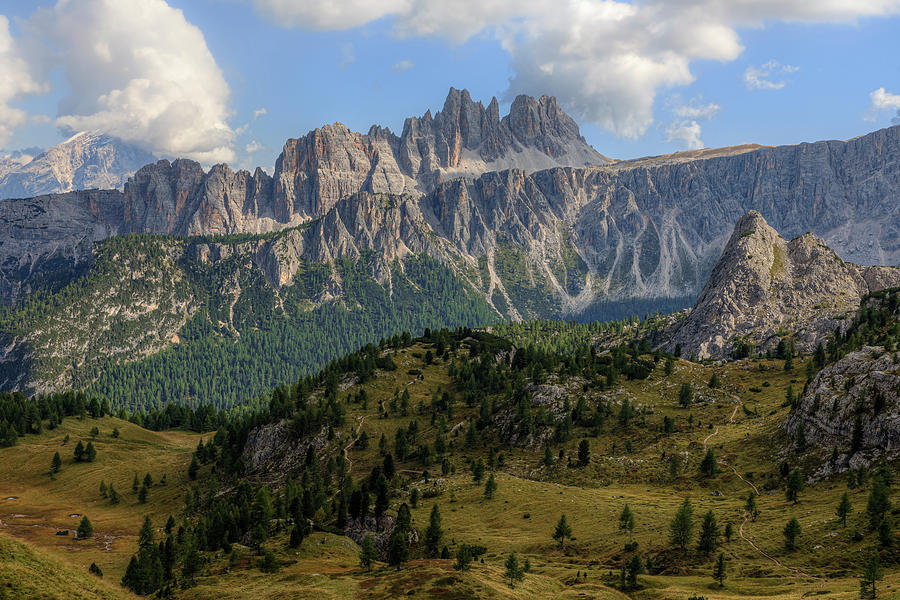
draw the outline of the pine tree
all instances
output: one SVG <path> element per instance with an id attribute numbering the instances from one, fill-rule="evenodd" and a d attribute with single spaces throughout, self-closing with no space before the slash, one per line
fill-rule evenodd
<path id="1" fill-rule="evenodd" d="M 146 474 L 143 480 L 143 485 L 148 488 L 151 488 L 153 484 L 153 479 L 150 473 L 146 473 Z"/>
<path id="2" fill-rule="evenodd" d="M 99 488 L 100 495 L 103 499 L 108 497 L 108 489 L 104 481 L 101 481 Z"/>
<path id="3" fill-rule="evenodd" d="M 848 493 L 844 492 L 838 505 L 836 512 L 839 519 L 843 527 L 846 527 L 847 518 L 852 511 L 852 507 L 850 501 Z"/>
<path id="4" fill-rule="evenodd" d="M 619 531 L 627 531 L 631 535 L 633 531 L 635 523 L 634 515 L 628 504 L 626 503 L 619 517 Z"/>
<path id="5" fill-rule="evenodd" d="M 515 583 L 523 580 L 524 576 L 523 569 L 520 567 L 516 553 L 511 553 L 507 558 L 505 562 L 505 576 L 508 580 L 511 588 L 515 588 Z"/>
<path id="6" fill-rule="evenodd" d="M 139 489 L 138 496 L 138 502 L 142 504 L 146 503 L 148 494 L 148 489 L 146 485 L 142 485 Z"/>
<path id="7" fill-rule="evenodd" d="M 80 439 L 75 447 L 73 455 L 76 462 L 82 462 L 84 458 L 85 450 L 84 445 Z"/>
<path id="8" fill-rule="evenodd" d="M 554 458 L 549 446 L 545 446 L 545 452 L 543 462 L 547 466 L 551 466 L 555 463 Z"/>
<path id="9" fill-rule="evenodd" d="M 96 458 L 96 451 L 92 442 L 90 440 L 85 448 L 84 457 L 85 462 L 93 462 Z"/>
<path id="10" fill-rule="evenodd" d="M 785 538 L 785 545 L 788 551 L 796 550 L 797 545 L 796 540 L 801 532 L 801 527 L 796 518 L 791 518 L 786 525 L 783 531 L 783 534 Z"/>
<path id="11" fill-rule="evenodd" d="M 720 552 L 719 554 L 714 568 L 713 575 L 714 580 L 718 582 L 719 587 L 724 587 L 724 582 L 726 578 L 726 569 L 725 558 L 724 553 Z"/>
<path id="12" fill-rule="evenodd" d="M 757 508 L 756 497 L 756 492 L 751 491 L 748 495 L 745 505 L 745 510 L 748 514 L 754 523 L 759 514 L 759 509 Z"/>
<path id="13" fill-rule="evenodd" d="M 883 477 L 880 476 L 875 478 L 868 499 L 866 511 L 868 516 L 870 528 L 875 531 L 891 508 L 891 502 L 889 498 L 889 489 Z"/>
<path id="14" fill-rule="evenodd" d="M 698 550 L 703 554 L 708 555 L 715 551 L 718 545 L 719 529 L 713 512 L 710 510 L 705 515 L 701 527 L 698 543 Z"/>
<path id="15" fill-rule="evenodd" d="M 59 472 L 61 468 L 61 459 L 59 453 L 55 452 L 53 457 L 51 461 L 50 471 L 50 475 L 52 476 Z"/>
<path id="16" fill-rule="evenodd" d="M 708 383 L 708 387 L 715 389 L 719 388 L 721 384 L 718 374 L 714 372 L 711 377 Z"/>
<path id="17" fill-rule="evenodd" d="M 199 468 L 199 464 L 195 455 L 192 459 L 188 469 L 188 475 L 191 480 L 196 480 Z M 135 481 L 137 481 L 137 476 L 135 473 Z"/>
<path id="18" fill-rule="evenodd" d="M 108 488 L 108 492 L 110 503 L 114 505 L 120 503 L 120 497 L 118 493 L 114 488 L 113 484 L 111 483 Z"/>
<path id="19" fill-rule="evenodd" d="M 709 447 L 700 465 L 700 469 L 699 469 L 701 477 L 706 478 L 714 477 L 718 472 L 717 461 L 713 449 Z"/>
<path id="20" fill-rule="evenodd" d="M 786 499 L 796 504 L 799 500 L 799 494 L 804 488 L 804 482 L 803 477 L 799 470 L 795 468 L 790 473 L 787 480 L 786 491 Z"/>
<path id="21" fill-rule="evenodd" d="M 405 531 L 395 528 L 390 536 L 388 546 L 388 563 L 391 567 L 396 565 L 398 572 L 403 564 L 409 559 L 409 549 L 407 545 L 407 535 Z"/>
<path id="22" fill-rule="evenodd" d="M 693 391 L 689 383 L 684 382 L 681 386 L 679 390 L 678 400 L 680 405 L 685 408 L 691 405 L 693 401 Z"/>
<path id="23" fill-rule="evenodd" d="M 426 556 L 430 557 L 434 557 L 438 556 L 441 540 L 443 536 L 441 525 L 441 516 L 437 504 L 434 504 L 430 516 L 429 525 L 426 529 L 424 536 L 425 540 L 425 544 Z"/>
<path id="24" fill-rule="evenodd" d="M 76 532 L 77 539 L 85 539 L 89 538 L 93 536 L 93 529 L 92 525 L 87 516 L 83 516 L 80 522 Z"/>
<path id="25" fill-rule="evenodd" d="M 580 441 L 578 449 L 578 459 L 579 465 L 583 467 L 588 465 L 590 461 L 590 446 L 587 438 Z"/>
<path id="26" fill-rule="evenodd" d="M 880 560 L 878 552 L 872 551 L 866 561 L 864 567 L 864 572 L 860 582 L 860 598 L 877 598 L 876 582 L 883 578 L 883 571 L 880 564 Z"/>
<path id="27" fill-rule="evenodd" d="M 373 563 L 377 557 L 377 551 L 375 547 L 374 541 L 371 535 L 367 533 L 362 543 L 360 555 L 360 567 L 367 571 L 371 570 Z"/>
<path id="28" fill-rule="evenodd" d="M 678 546 L 683 552 L 690 543 L 693 532 L 693 509 L 689 499 L 687 497 L 677 511 L 670 524 L 670 542 L 672 546 Z"/>
<path id="29" fill-rule="evenodd" d="M 298 548 L 302 543 L 304 536 L 304 527 L 299 524 L 300 523 L 295 523 L 291 530 L 289 541 L 289 547 L 294 549 Z M 371 537 L 367 535 L 367 538 Z"/>
<path id="30" fill-rule="evenodd" d="M 731 542 L 733 535 L 733 527 L 731 523 L 729 522 L 730 523 L 726 523 L 724 530 L 724 537 L 725 535 L 726 542 Z"/>
<path id="31" fill-rule="evenodd" d="M 493 473 L 490 473 L 485 485 L 484 494 L 485 499 L 493 499 L 495 493 L 497 489 L 497 484 Z"/>
<path id="32" fill-rule="evenodd" d="M 472 559 L 471 550 L 466 544 L 461 544 L 457 550 L 456 561 L 453 566 L 454 570 L 464 571 L 469 570 Z"/>
<path id="33" fill-rule="evenodd" d="M 629 589 L 633 589 L 637 587 L 637 576 L 643 572 L 643 563 L 639 555 L 634 554 L 625 566 L 625 586 Z"/>
<path id="34" fill-rule="evenodd" d="M 557 524 L 553 535 L 553 539 L 556 540 L 560 548 L 564 548 L 565 540 L 572 537 L 572 530 L 568 523 L 564 514 L 562 514 Z"/>
<path id="35" fill-rule="evenodd" d="M 135 493 L 139 490 L 140 484 L 137 473 L 135 473 L 133 478 L 132 487 L 132 492 Z"/>

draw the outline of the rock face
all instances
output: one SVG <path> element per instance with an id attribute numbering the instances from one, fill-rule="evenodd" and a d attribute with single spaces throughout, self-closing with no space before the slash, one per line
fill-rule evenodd
<path id="1" fill-rule="evenodd" d="M 110 136 L 89 132 L 82 132 L 38 154 L 26 162 L 20 160 L 6 165 L 0 165 L 0 198 L 22 198 L 87 189 L 122 189 L 126 181 L 142 166 L 153 160 L 152 154 Z"/>
<path id="2" fill-rule="evenodd" d="M 518 97 L 502 119 L 496 100 L 485 107 L 463 91 L 451 90 L 441 112 L 407 120 L 400 136 L 376 126 L 363 135 L 338 124 L 322 127 L 299 139 L 288 140 L 272 174 L 232 170 L 222 164 L 205 171 L 191 160 L 160 161 L 140 169 L 117 198 L 122 209 L 91 212 L 82 192 L 61 198 L 35 198 L 31 205 L 47 210 L 44 230 L 19 219 L 22 201 L 0 201 L 0 267 L 7 282 L 0 292 L 6 302 L 41 278 L 41 266 L 55 256 L 65 256 L 70 268 L 87 260 L 86 247 L 76 240 L 136 232 L 188 235 L 263 233 L 317 222 L 324 235 L 303 245 L 320 257 L 367 249 L 402 254 L 416 247 L 440 258 L 481 291 L 498 312 L 511 318 L 602 316 L 606 302 L 669 301 L 668 308 L 685 307 L 698 295 L 722 252 L 735 220 L 755 209 L 788 238 L 811 230 L 847 259 L 862 264 L 900 264 L 900 214 L 895 210 L 900 192 L 900 127 L 885 129 L 845 142 L 821 142 L 779 147 L 744 146 L 671 155 L 611 164 L 583 141 L 577 127 L 552 98 Z M 353 213 L 359 216 L 350 229 L 340 228 Z M 376 221 L 391 227 L 378 232 Z M 55 215 L 59 204 L 72 206 Z"/>
<path id="3" fill-rule="evenodd" d="M 895 456 L 900 448 L 900 355 L 886 351 L 883 347 L 868 347 L 852 352 L 821 370 L 809 385 L 785 425 L 788 434 L 795 435 L 802 422 L 804 427 L 804 434 L 809 443 L 824 449 L 836 448 L 847 454 L 857 425 L 861 432 L 861 452 L 851 456 L 844 454 L 836 467 L 856 467 L 868 463 L 870 459 L 884 454 Z"/>
<path id="4" fill-rule="evenodd" d="M 845 262 L 819 238 L 812 234 L 806 234 L 786 242 L 765 220 L 759 212 L 751 211 L 738 221 L 727 245 L 689 316 L 678 324 L 667 347 L 670 351 L 680 344 L 682 354 L 702 358 L 724 358 L 731 355 L 739 338 L 762 351 L 774 349 L 784 333 L 793 333 L 798 350 L 809 353 L 832 332 L 854 315 L 863 296 L 869 292 L 900 285 L 900 269 L 893 267 L 862 267 Z"/>

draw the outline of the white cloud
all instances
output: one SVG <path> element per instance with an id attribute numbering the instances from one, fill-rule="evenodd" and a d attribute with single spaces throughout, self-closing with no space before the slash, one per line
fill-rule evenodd
<path id="1" fill-rule="evenodd" d="M 870 107 L 864 118 L 869 121 L 874 121 L 880 111 L 887 110 L 897 110 L 897 117 L 892 119 L 892 123 L 896 124 L 900 123 L 900 94 L 894 94 L 889 92 L 883 87 L 873 91 L 869 94 L 870 102 Z"/>
<path id="2" fill-rule="evenodd" d="M 477 34 L 495 37 L 509 53 L 513 72 L 507 96 L 522 93 L 556 95 L 569 111 L 625 137 L 640 137 L 652 123 L 655 98 L 661 89 L 688 84 L 695 79 L 690 67 L 693 60 L 706 59 L 728 62 L 737 58 L 743 50 L 737 30 L 744 28 L 762 27 L 772 22 L 852 22 L 858 18 L 900 13 L 900 0 L 728 0 L 645 0 L 634 4 L 620 0 L 578 0 L 556 3 L 539 0 L 387 0 L 378 3 L 364 0 L 251 0 L 261 14 L 282 26 L 319 30 L 347 30 L 383 18 L 391 18 L 397 36 L 438 36 L 459 44 Z"/>
<path id="3" fill-rule="evenodd" d="M 266 107 L 259 107 L 261 108 L 255 110 L 252 115 L 252 120 L 254 121 L 258 119 L 263 116 L 267 115 L 268 111 Z"/>
<path id="4" fill-rule="evenodd" d="M 255 140 L 250 141 L 245 147 L 245 151 L 249 154 L 257 152 L 266 149 L 266 147 L 257 141 Z"/>
<path id="5" fill-rule="evenodd" d="M 37 10 L 28 22 L 32 34 L 51 47 L 50 64 L 63 67 L 71 92 L 60 104 L 57 125 L 64 131 L 98 130 L 139 145 L 159 155 L 190 157 L 205 163 L 232 160 L 234 133 L 228 123 L 230 90 L 199 29 L 186 20 L 182 11 L 171 7 L 163 0 L 60 0 L 54 7 Z"/>
<path id="6" fill-rule="evenodd" d="M 670 124 L 665 131 L 667 142 L 676 142 L 686 149 L 700 149 L 706 147 L 701 138 L 701 126 L 696 120 L 684 120 Z"/>
<path id="7" fill-rule="evenodd" d="M 414 65 L 413 61 L 406 59 L 398 62 L 394 64 L 391 68 L 392 71 L 404 71 L 412 68 Z"/>
<path id="8" fill-rule="evenodd" d="M 26 124 L 29 118 L 26 112 L 9 105 L 27 95 L 46 92 L 48 88 L 47 83 L 42 83 L 35 73 L 35 67 L 27 61 L 22 47 L 12 36 L 9 30 L 9 21 L 4 15 L 0 15 L 0 147 L 8 142 L 16 129 Z"/>
<path id="9" fill-rule="evenodd" d="M 748 89 L 771 90 L 780 90 L 786 86 L 787 82 L 784 78 L 774 82 L 773 78 L 779 78 L 784 75 L 788 75 L 799 70 L 799 67 L 788 65 L 782 65 L 778 61 L 773 59 L 762 65 L 758 66 L 749 66 L 744 73 L 744 81 Z"/>
<path id="10" fill-rule="evenodd" d="M 688 103 L 675 106 L 671 111 L 677 116 L 686 119 L 709 119 L 716 115 L 721 109 L 720 105 L 713 103 L 709 103 L 703 104 L 700 97 L 691 99 Z"/>

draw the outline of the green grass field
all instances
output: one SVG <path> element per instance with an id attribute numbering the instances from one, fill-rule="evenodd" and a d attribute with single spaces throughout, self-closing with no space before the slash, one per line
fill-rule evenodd
<path id="1" fill-rule="evenodd" d="M 465 426 L 446 436 L 455 473 L 442 478 L 440 464 L 398 463 L 403 482 L 392 501 L 392 510 L 408 501 L 411 488 L 440 490 L 412 510 L 413 526 L 425 530 L 433 503 L 440 507 L 445 541 L 453 556 L 459 543 L 485 545 L 485 557 L 465 572 L 454 571 L 451 560 L 413 559 L 398 571 L 381 564 L 369 573 L 358 568 L 358 546 L 348 538 L 316 531 L 296 550 L 289 549 L 283 532 L 266 543 L 283 564 L 278 574 L 264 574 L 256 567 L 257 555 L 236 543 L 234 560 L 220 552 L 211 558 L 195 586 L 175 593 L 181 598 L 378 598 L 406 596 L 432 598 L 621 598 L 686 600 L 694 594 L 713 599 L 858 598 L 862 559 L 879 542 L 865 527 L 865 507 L 869 486 L 849 491 L 854 510 L 845 529 L 838 522 L 834 511 L 847 486 L 844 476 L 806 486 L 797 504 L 786 501 L 778 466 L 784 459 L 792 465 L 810 465 L 831 453 L 819 450 L 795 457 L 781 428 L 789 409 L 782 406 L 788 384 L 797 392 L 803 387 L 802 362 L 793 374 L 784 372 L 781 361 L 762 360 L 706 366 L 679 360 L 668 378 L 660 364 L 646 381 L 626 381 L 613 390 L 586 389 L 576 378 L 563 382 L 567 398 L 611 399 L 615 411 L 626 397 L 639 409 L 634 425 L 626 430 L 610 418 L 599 436 L 577 427 L 566 444 L 552 444 L 554 457 L 562 448 L 565 457 L 553 466 L 543 465 L 544 445 L 499 448 L 506 460 L 495 475 L 499 488 L 490 501 L 468 473 L 466 459 L 487 456 L 487 445 L 465 448 Z M 85 578 L 91 561 L 100 565 L 110 583 L 118 582 L 136 545 L 135 536 L 145 513 L 160 527 L 169 513 L 179 518 L 184 492 L 193 486 L 185 472 L 200 435 L 178 432 L 156 433 L 110 418 L 97 420 L 68 418 L 58 429 L 22 439 L 17 447 L 0 450 L 0 494 L 16 500 L 0 500 L 1 533 L 24 542 L 48 564 L 57 560 Z M 396 428 L 418 419 L 420 440 L 432 441 L 438 431 L 417 408 L 429 404 L 434 390 L 452 388 L 445 360 L 426 366 L 420 356 L 429 348 L 420 344 L 396 353 L 396 371 L 381 371 L 365 385 L 369 406 L 348 403 L 346 423 L 323 452 L 347 454 L 355 480 L 365 476 L 383 460 L 377 444 L 383 433 L 392 444 Z M 669 521 L 686 496 L 693 502 L 695 539 L 703 513 L 713 510 L 721 531 L 728 522 L 735 530 L 731 541 L 719 540 L 727 561 L 727 578 L 722 589 L 711 578 L 714 556 L 700 557 L 693 544 L 685 554 L 668 546 Z M 655 557 L 659 574 L 638 576 L 639 588 L 624 592 L 617 590 L 619 569 L 632 554 L 624 547 L 636 541 L 638 554 Z M 153 486 L 147 505 L 138 504 L 130 485 L 135 472 L 167 477 L 167 486 Z M 514 589 L 505 583 L 503 563 L 511 551 L 530 561 L 532 569 Z M 96 463 L 73 463 L 72 448 L 97 425 Z M 78 542 L 54 532 L 78 526 L 75 514 L 87 514 L 94 523 L 95 538 Z M 410 391 L 409 415 L 380 418 L 381 407 L 388 405 L 395 389 Z M 900 571 L 887 564 L 878 597 L 900 597 Z M 781 530 L 792 516 L 802 524 L 798 550 L 786 551 Z M 714 448 L 721 472 L 713 478 L 699 479 L 697 470 L 707 448 Z M 560 514 L 566 515 L 575 537 L 562 550 L 551 537 Z M 565 466 L 585 436 L 590 441 L 591 459 L 586 467 Z M 123 497 L 118 507 L 99 497 L 99 481 L 112 482 Z M 618 516 L 626 502 L 635 513 L 633 535 L 618 531 Z M 750 489 L 758 490 L 759 517 L 753 522 L 745 516 L 744 502 Z M 697 402 L 685 410 L 676 399 L 682 382 L 692 383 Z M 450 429 L 476 415 L 478 409 L 457 402 Z M 63 470 L 52 481 L 47 473 L 53 451 L 63 456 Z M 372 441 L 366 451 L 352 447 L 355 432 L 364 430 Z M 660 427 L 664 416 L 675 418 L 675 433 L 665 434 Z M 676 455 L 681 469 L 675 478 L 669 472 L 669 457 Z M 359 386 L 349 379 L 340 396 L 357 393 Z M 715 371 L 723 385 L 713 391 L 706 384 Z M 86 592 L 88 598 L 119 592 L 113 588 Z M 121 431 L 118 440 L 109 436 L 114 426 Z M 422 378 L 407 372 L 420 369 Z"/>

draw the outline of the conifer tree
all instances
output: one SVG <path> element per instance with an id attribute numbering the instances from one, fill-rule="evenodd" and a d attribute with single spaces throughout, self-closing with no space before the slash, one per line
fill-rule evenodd
<path id="1" fill-rule="evenodd" d="M 55 452 L 53 457 L 51 461 L 50 472 L 51 477 L 60 471 L 61 467 L 61 459 L 59 453 Z"/>
<path id="2" fill-rule="evenodd" d="M 572 530 L 568 523 L 564 514 L 562 514 L 557 524 L 552 538 L 557 541 L 559 547 L 564 549 L 565 540 L 572 537 Z"/>
<path id="3" fill-rule="evenodd" d="M 757 508 L 756 497 L 756 493 L 751 490 L 748 495 L 745 505 L 745 510 L 748 514 L 750 516 L 751 520 L 755 522 L 759 514 L 759 509 Z"/>
<path id="4" fill-rule="evenodd" d="M 796 504 L 799 500 L 799 494 L 804 488 L 804 481 L 801 472 L 796 468 L 791 471 L 788 477 L 786 487 L 786 499 Z"/>
<path id="5" fill-rule="evenodd" d="M 718 472 L 718 468 L 716 458 L 713 449 L 709 448 L 706 453 L 706 454 L 701 462 L 699 470 L 701 477 L 706 478 L 714 477 Z"/>
<path id="6" fill-rule="evenodd" d="M 690 543 L 693 532 L 693 509 L 689 499 L 690 498 L 686 498 L 677 511 L 670 524 L 670 542 L 672 546 L 678 546 L 683 552 Z"/>
<path id="7" fill-rule="evenodd" d="M 374 541 L 371 535 L 367 533 L 362 543 L 360 555 L 360 567 L 367 571 L 371 570 L 373 563 L 377 557 L 377 551 L 375 547 Z"/>
<path id="8" fill-rule="evenodd" d="M 876 582 L 883 578 L 883 571 L 881 567 L 879 553 L 873 550 L 865 562 L 863 575 L 860 582 L 860 598 L 877 598 Z"/>
<path id="9" fill-rule="evenodd" d="M 484 493 L 484 497 L 489 500 L 493 498 L 497 488 L 497 484 L 493 473 L 490 473 L 485 485 Z"/>
<path id="10" fill-rule="evenodd" d="M 511 553 L 507 558 L 505 562 L 505 576 L 508 580 L 511 588 L 515 587 L 516 582 L 522 581 L 524 577 L 524 573 L 522 567 L 520 567 L 516 553 Z"/>
<path id="11" fill-rule="evenodd" d="M 426 529 L 424 536 L 425 540 L 425 544 L 426 556 L 435 558 L 438 554 L 443 533 L 441 526 L 441 518 L 437 503 L 432 508 L 429 521 L 429 525 Z"/>
<path id="12" fill-rule="evenodd" d="M 801 532 L 801 527 L 796 518 L 791 518 L 786 525 L 783 531 L 783 534 L 785 538 L 785 545 L 788 550 L 795 550 L 797 546 L 796 540 Z"/>
<path id="13" fill-rule="evenodd" d="M 589 443 L 587 439 L 583 439 L 579 444 L 578 451 L 578 459 L 579 465 L 583 467 L 588 465 L 590 461 L 590 447 Z"/>
<path id="14" fill-rule="evenodd" d="M 87 516 L 83 516 L 80 522 L 76 532 L 77 539 L 85 539 L 89 538 L 93 536 L 93 528 L 91 523 Z"/>
<path id="15" fill-rule="evenodd" d="M 633 531 L 635 523 L 634 515 L 628 504 L 626 503 L 619 517 L 619 531 L 627 531 L 631 535 Z"/>
<path id="16" fill-rule="evenodd" d="M 679 390 L 678 400 L 680 405 L 685 408 L 691 405 L 693 401 L 693 391 L 689 383 L 684 382 L 681 386 Z"/>
<path id="17" fill-rule="evenodd" d="M 148 495 L 148 489 L 146 485 L 142 485 L 139 489 L 138 494 L 138 502 L 142 504 L 146 503 Z"/>
<path id="18" fill-rule="evenodd" d="M 710 510 L 705 515 L 701 527 L 698 543 L 698 550 L 705 555 L 708 555 L 715 551 L 718 545 L 719 529 L 713 512 Z"/>
<path id="19" fill-rule="evenodd" d="M 82 462 L 84 459 L 85 449 L 84 445 L 80 439 L 75 447 L 73 455 L 76 462 Z"/>
<path id="20" fill-rule="evenodd" d="M 836 512 L 839 520 L 844 528 L 846 526 L 847 518 L 852 511 L 852 507 L 850 502 L 848 493 L 844 492 L 838 505 Z"/>
<path id="21" fill-rule="evenodd" d="M 93 462 L 96 458 L 96 451 L 92 442 L 90 440 L 85 449 L 84 457 L 87 462 Z"/>
<path id="22" fill-rule="evenodd" d="M 719 587 L 724 587 L 724 582 L 726 578 L 726 566 L 724 553 L 720 552 L 719 554 L 714 568 L 713 575 L 714 580 L 718 582 Z"/>

